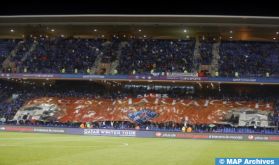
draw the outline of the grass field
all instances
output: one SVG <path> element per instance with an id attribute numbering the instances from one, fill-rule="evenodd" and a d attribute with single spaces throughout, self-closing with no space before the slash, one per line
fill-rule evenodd
<path id="1" fill-rule="evenodd" d="M 228 141 L 198 140 L 175 139 L 143 138 L 100 137 L 69 135 L 21 133 L 16 133 L 0 132 L 0 165 L 135 165 L 213 165 L 215 157 L 279 157 L 279 142 L 262 142 Z"/>

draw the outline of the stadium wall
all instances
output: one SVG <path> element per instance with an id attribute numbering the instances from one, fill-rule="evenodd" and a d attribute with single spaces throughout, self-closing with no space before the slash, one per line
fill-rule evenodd
<path id="1" fill-rule="evenodd" d="M 18 126 L 2 125 L 0 128 L 0 132 L 6 131 L 9 132 L 21 132 L 40 133 L 63 134 L 83 135 L 90 136 L 103 136 L 126 137 L 134 137 L 157 138 L 165 138 L 188 139 L 197 139 L 220 140 L 227 140 L 248 141 L 279 141 L 279 135 L 270 135 L 248 134 L 234 134 L 212 133 L 192 133 L 172 132 L 150 131 L 125 130 L 102 129 L 90 129 L 72 128 L 68 128 L 46 127 L 38 127 L 22 126 Z"/>

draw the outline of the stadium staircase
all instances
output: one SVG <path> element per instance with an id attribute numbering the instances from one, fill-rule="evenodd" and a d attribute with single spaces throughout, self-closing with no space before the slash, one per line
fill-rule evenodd
<path id="1" fill-rule="evenodd" d="M 119 60 L 121 56 L 122 52 L 123 51 L 121 51 L 124 46 L 128 44 L 126 41 L 124 41 L 119 44 L 119 45 L 116 52 L 117 56 L 116 55 L 116 60 L 110 63 L 102 63 L 103 54 L 98 56 L 95 61 L 94 65 L 91 69 L 93 74 L 99 74 L 102 69 L 103 69 L 107 70 L 102 74 L 115 74 L 115 71 L 119 64 Z M 109 44 L 112 44 L 109 42 L 105 42 L 103 46 L 105 47 L 106 46 Z"/>
<path id="2" fill-rule="evenodd" d="M 216 42 L 218 43 L 214 43 L 212 48 L 212 52 L 213 58 L 211 64 L 211 72 L 210 72 L 212 76 L 215 76 L 215 74 L 218 70 L 219 66 L 220 54 L 219 55 L 220 42 Z"/>
<path id="3" fill-rule="evenodd" d="M 124 41 L 120 43 L 117 51 L 117 57 L 115 61 L 111 63 L 111 65 L 110 69 L 109 74 L 115 74 L 115 70 L 116 70 L 119 64 L 119 60 L 121 56 L 122 52 L 122 48 L 126 46 L 128 43 L 129 42 Z"/>
<path id="4" fill-rule="evenodd" d="M 0 53 L 1 67 L 2 69 L 2 65 L 5 60 L 6 60 L 10 53 L 10 52 L 7 48 L 9 44 L 7 41 L 0 41 Z"/>
<path id="5" fill-rule="evenodd" d="M 21 59 L 20 61 L 23 62 L 27 59 L 30 54 L 35 50 L 38 44 L 38 42 L 36 41 L 34 41 L 30 48 L 24 55 Z"/>
<path id="6" fill-rule="evenodd" d="M 98 70 L 100 67 L 101 61 L 103 57 L 103 53 L 102 53 L 100 54 L 99 54 L 95 60 L 94 64 L 91 68 L 91 70 L 90 74 L 96 74 Z M 102 46 L 107 46 L 105 45 L 110 44 L 110 42 L 108 41 L 104 43 L 103 42 Z"/>
<path id="7" fill-rule="evenodd" d="M 193 63 L 194 65 L 193 72 L 196 72 L 200 70 L 200 61 L 201 57 L 200 52 L 200 43 L 198 38 L 196 38 L 195 46 L 194 51 Z"/>
<path id="8" fill-rule="evenodd" d="M 16 66 L 16 65 L 15 61 L 12 61 L 12 57 L 16 56 L 20 46 L 25 43 L 23 42 L 25 41 L 20 41 L 16 46 L 11 52 L 10 54 L 3 63 L 2 65 L 4 70 L 8 70 L 9 68 L 13 68 L 12 70 L 13 72 L 17 71 L 18 73 L 20 66 Z M 34 51 L 38 43 L 37 42 L 33 42 L 33 43 L 30 47 L 29 49 L 24 55 L 21 59 L 20 61 L 22 62 L 26 60 L 28 56 L 29 55 L 30 55 L 32 51 Z"/>
<path id="9" fill-rule="evenodd" d="M 24 55 L 21 59 L 22 60 L 20 60 L 22 64 L 28 57 L 36 48 L 38 44 L 38 42 L 36 41 L 34 41 L 29 49 Z M 17 65 L 17 72 L 20 72 L 20 66 L 21 68 L 20 64 L 18 67 Z"/>
<path id="10" fill-rule="evenodd" d="M 15 67 L 15 63 L 12 61 L 11 60 L 12 57 L 17 55 L 15 54 L 17 53 L 20 46 L 23 42 L 24 41 L 19 41 L 21 42 L 18 42 L 14 49 L 10 52 L 9 56 L 7 56 L 7 58 L 3 61 L 2 66 L 2 67 L 4 70 L 8 70 L 9 68 L 13 68 Z"/>

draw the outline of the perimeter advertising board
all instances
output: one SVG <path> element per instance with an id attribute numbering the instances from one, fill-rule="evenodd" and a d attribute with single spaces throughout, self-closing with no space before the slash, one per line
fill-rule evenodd
<path id="1" fill-rule="evenodd" d="M 17 132 L 29 132 L 40 133 L 63 134 L 73 134 L 77 135 L 98 136 L 103 136 L 126 137 L 138 137 L 161 138 L 165 138 L 196 139 L 229 140 L 235 140 L 239 141 L 243 140 L 248 141 L 279 141 L 279 135 L 269 135 L 247 134 L 234 134 L 212 133 L 192 133 L 172 132 L 150 131 L 127 130 L 102 129 L 90 129 L 72 128 L 68 128 L 46 127 L 40 127 L 22 126 L 0 125 L 0 131 Z"/>

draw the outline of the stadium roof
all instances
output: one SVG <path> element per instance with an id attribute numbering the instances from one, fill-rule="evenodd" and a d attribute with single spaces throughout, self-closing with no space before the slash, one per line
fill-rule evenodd
<path id="1" fill-rule="evenodd" d="M 212 36 L 216 37 L 220 36 L 227 39 L 232 38 L 236 40 L 273 40 L 277 40 L 279 32 L 279 17 L 246 16 L 229 16 L 207 15 L 23 15 L 21 16 L 0 16 L 0 36 L 19 36 L 33 34 L 52 35 L 50 34 L 74 36 L 81 36 L 112 35 L 139 35 L 152 37 L 169 38 L 183 38 L 187 36 L 193 37 L 198 35 L 201 36 Z M 143 27 L 144 31 L 140 34 L 135 32 Z M 49 33 L 50 30 L 57 31 L 54 33 Z M 93 33 L 93 30 L 98 31 L 98 33 Z"/>
<path id="2" fill-rule="evenodd" d="M 279 26 L 279 17 L 252 16 L 231 16 L 209 15 L 24 15 L 20 16 L 0 16 L 0 25 L 11 24 L 65 24 L 110 24 L 114 25 L 116 24 L 120 25 L 135 24 L 144 24 L 148 25 L 153 24 L 167 25 L 172 24 L 201 25 L 220 25 L 231 26 L 235 25 L 264 26 Z"/>

